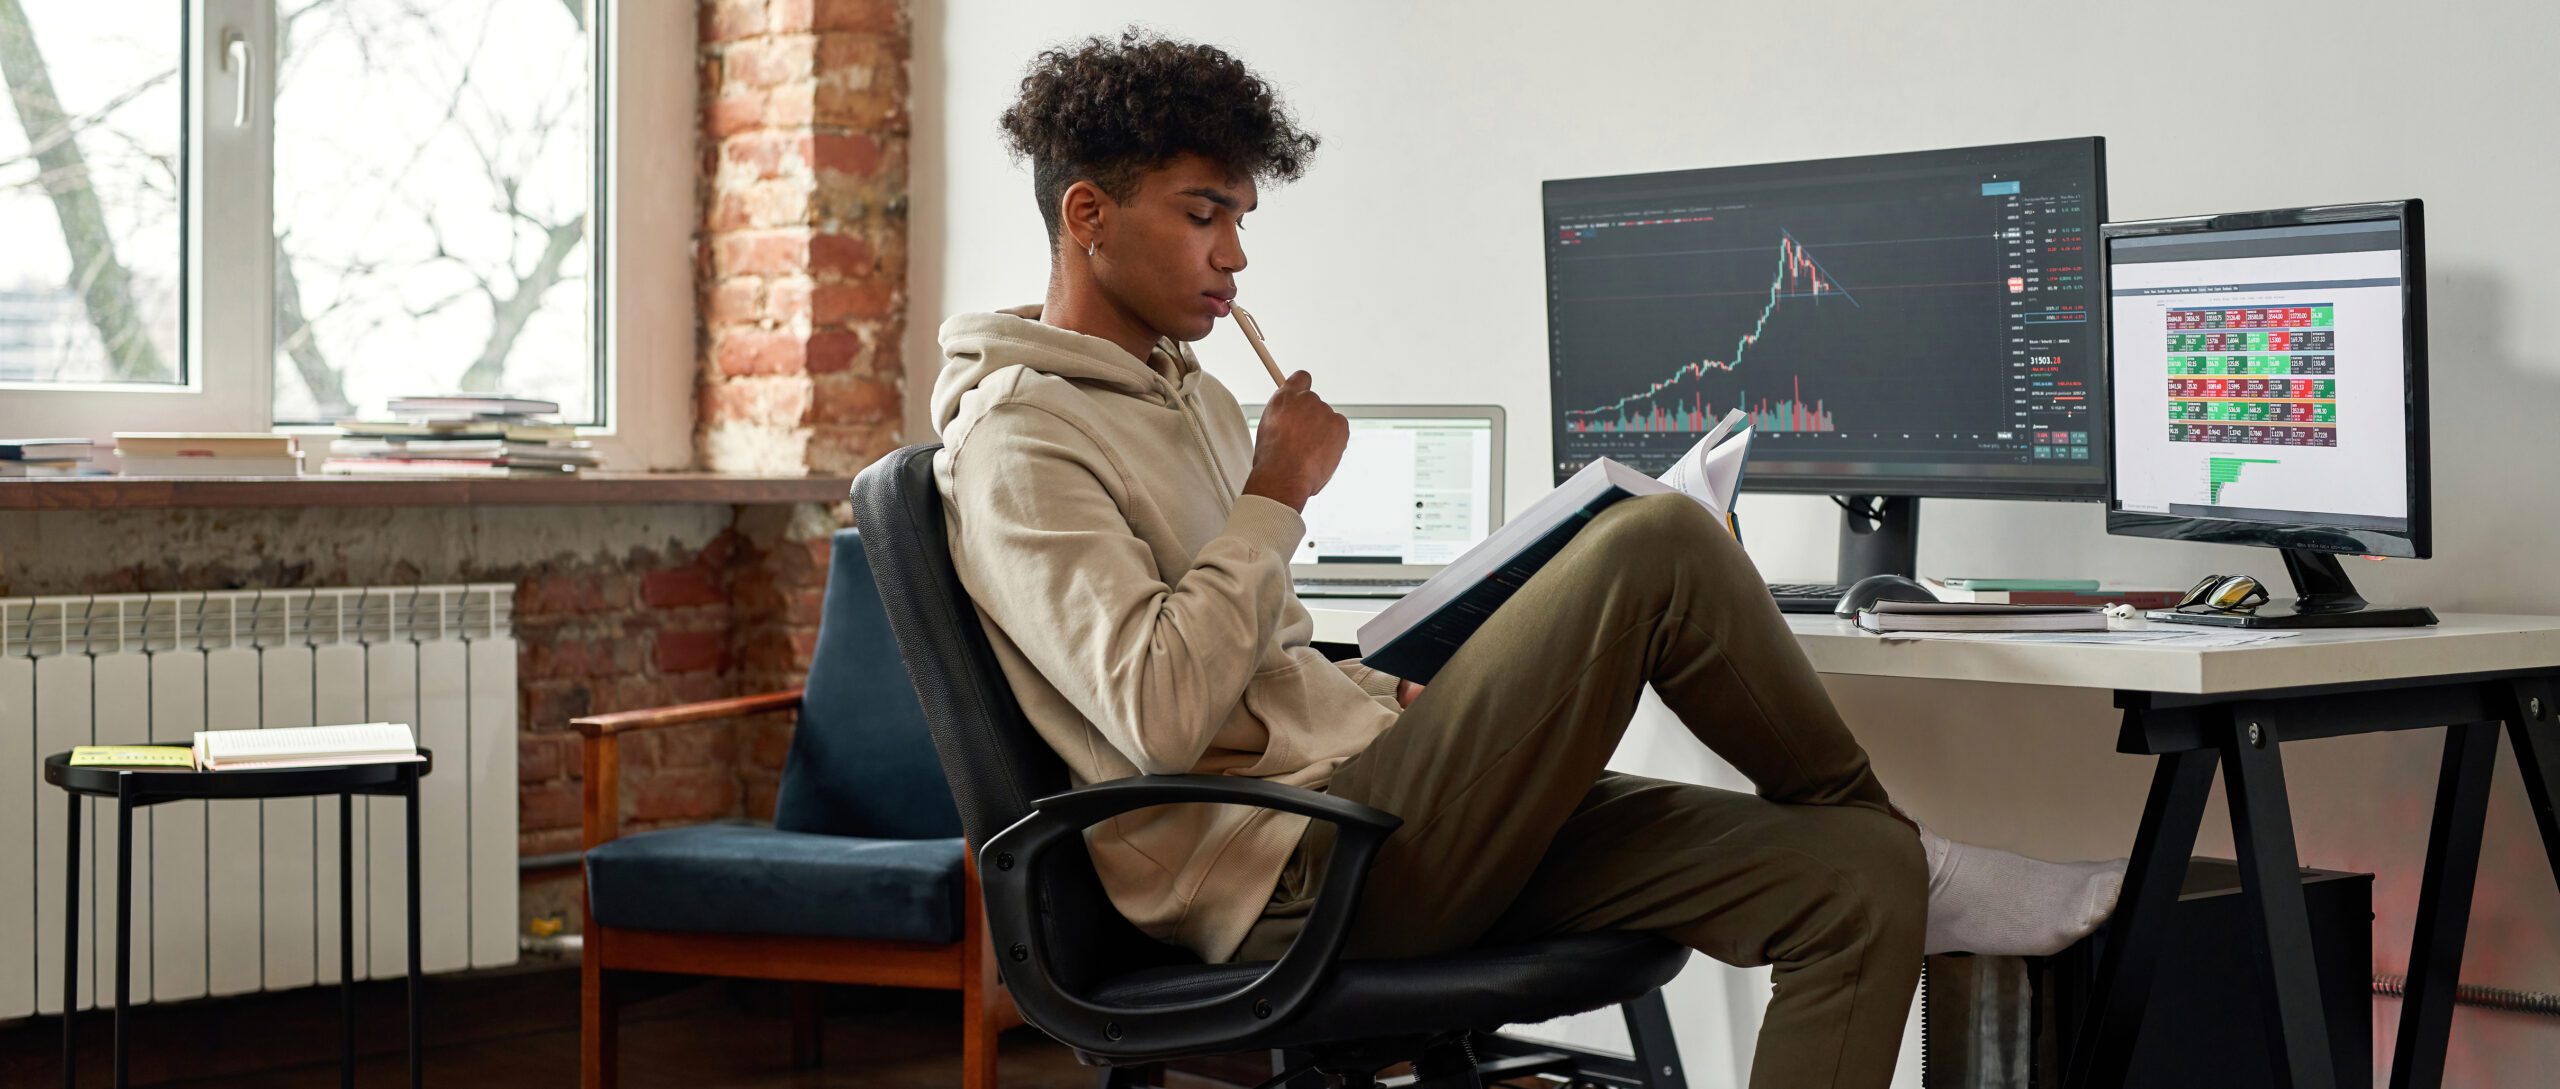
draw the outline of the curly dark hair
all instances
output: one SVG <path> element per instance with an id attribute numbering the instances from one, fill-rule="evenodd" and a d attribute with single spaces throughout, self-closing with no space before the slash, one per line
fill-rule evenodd
<path id="1" fill-rule="evenodd" d="M 1091 180 L 1116 201 L 1130 200 L 1141 173 L 1185 153 L 1198 153 L 1240 175 L 1262 181 L 1294 181 L 1302 174 L 1320 141 L 1298 127 L 1270 86 L 1234 57 L 1211 45 L 1174 41 L 1133 26 L 1114 40 L 1098 36 L 1040 52 L 1021 81 L 1019 97 L 999 118 L 1012 150 L 1032 166 L 1034 190 L 1052 243 L 1059 236 L 1059 199 L 1077 180 Z"/>

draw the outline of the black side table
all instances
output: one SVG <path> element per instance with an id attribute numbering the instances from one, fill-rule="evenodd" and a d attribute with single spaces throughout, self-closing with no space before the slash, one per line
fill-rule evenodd
<path id="1" fill-rule="evenodd" d="M 118 804 L 113 1085 L 120 1089 L 127 1085 L 129 977 L 126 965 L 130 945 L 132 816 L 135 809 L 178 800 L 233 800 L 338 795 L 339 803 L 341 1085 L 352 1089 L 355 1080 L 352 895 L 351 811 L 354 795 L 399 796 L 406 800 L 406 875 L 408 1054 L 409 1084 L 422 1086 L 420 997 L 419 779 L 432 769 L 431 754 L 421 748 L 422 761 L 287 769 L 208 772 L 174 769 L 70 766 L 68 753 L 51 754 L 44 762 L 44 781 L 65 790 L 68 803 L 66 881 L 63 1086 L 76 1089 L 76 1010 L 79 912 L 79 868 L 82 796 L 114 799 Z"/>

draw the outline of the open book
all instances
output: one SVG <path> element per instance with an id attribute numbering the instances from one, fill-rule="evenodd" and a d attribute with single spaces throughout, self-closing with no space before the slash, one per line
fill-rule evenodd
<path id="1" fill-rule="evenodd" d="M 414 762 L 421 760 L 408 725 L 393 723 L 202 731 L 192 735 L 196 766 L 203 771 L 260 770 L 380 763 Z"/>
<path id="2" fill-rule="evenodd" d="M 1474 632 L 1603 509 L 1628 497 L 1674 492 L 1683 493 L 1707 508 L 1719 522 L 1727 522 L 1747 455 L 1751 431 L 1744 413 L 1738 410 L 1729 413 L 1660 478 L 1648 477 L 1612 459 L 1599 458 L 1360 628 L 1358 635 L 1364 662 L 1372 668 L 1418 683 L 1428 683 Z"/>

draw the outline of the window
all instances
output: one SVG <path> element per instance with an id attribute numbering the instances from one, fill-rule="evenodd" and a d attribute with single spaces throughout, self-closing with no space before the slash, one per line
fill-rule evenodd
<path id="1" fill-rule="evenodd" d="M 551 399 L 602 437 L 644 415 L 660 430 L 681 431 L 681 410 L 653 403 L 689 388 L 690 344 L 660 350 L 671 315 L 645 321 L 650 368 L 671 371 L 629 388 L 607 365 L 614 337 L 602 219 L 634 196 L 613 193 L 606 57 L 622 39 L 594 0 L 0 0 L 0 66 L 13 110 L 0 111 L 0 435 L 159 429 L 254 430 L 374 414 L 399 395 L 472 389 Z M 645 58 L 647 138 L 689 155 L 693 119 L 657 83 L 691 92 L 690 5 L 651 5 L 629 18 Z M 651 261 L 663 261 L 667 230 L 689 218 L 691 176 L 644 184 Z M 678 433 L 643 462 L 680 465 L 685 439 Z M 652 283 L 649 300 L 690 297 Z M 667 157 L 652 149 L 631 157 L 654 165 Z"/>
<path id="2" fill-rule="evenodd" d="M 274 115 L 274 411 L 279 421 L 324 422 L 355 414 L 378 414 L 394 396 L 452 390 L 491 391 L 558 401 L 569 421 L 598 424 L 603 403 L 590 313 L 594 95 L 584 0 L 279 0 Z"/>
<path id="3" fill-rule="evenodd" d="M 187 379 L 179 337 L 182 258 L 182 35 L 167 17 L 167 4 L 136 0 L 0 0 L 0 80 L 10 108 L 0 120 L 0 240 L 0 354 L 0 383 L 184 385 Z"/>

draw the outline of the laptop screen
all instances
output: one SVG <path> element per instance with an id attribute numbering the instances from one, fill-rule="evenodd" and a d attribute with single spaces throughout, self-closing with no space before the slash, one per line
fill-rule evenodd
<path id="1" fill-rule="evenodd" d="M 1322 492 L 1310 499 L 1304 512 L 1307 533 L 1290 562 L 1294 565 L 1340 564 L 1445 565 L 1485 538 L 1498 522 L 1494 489 L 1494 420 L 1484 417 L 1365 416 L 1347 412 L 1351 432 L 1340 466 Z"/>

